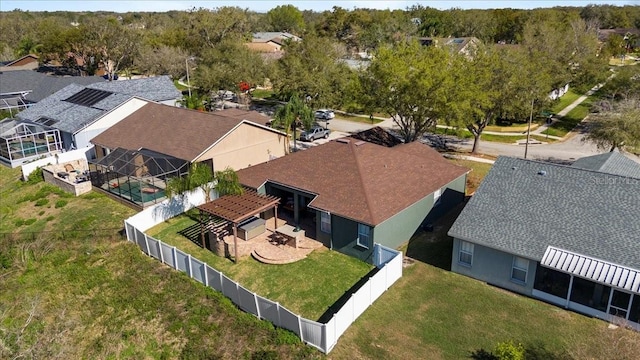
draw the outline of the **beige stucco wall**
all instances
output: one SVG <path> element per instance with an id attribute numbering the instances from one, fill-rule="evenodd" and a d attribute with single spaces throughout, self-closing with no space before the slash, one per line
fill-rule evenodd
<path id="1" fill-rule="evenodd" d="M 77 170 L 81 173 L 89 169 L 86 160 L 76 160 L 63 163 L 50 165 L 43 167 L 43 175 L 45 182 L 50 183 L 57 186 L 63 190 L 73 194 L 76 196 L 92 191 L 92 183 L 89 181 L 79 183 L 75 183 L 75 179 L 78 173 L 72 172 L 68 172 L 70 168 L 65 168 L 65 165 L 71 165 L 75 171 Z M 57 172 L 66 172 L 69 174 L 66 180 L 57 176 Z"/>
<path id="2" fill-rule="evenodd" d="M 253 125 L 243 123 L 212 147 L 199 158 L 197 160 L 198 163 L 212 158 L 214 171 L 224 170 L 227 167 L 237 170 L 265 162 L 271 159 L 280 157 L 285 155 L 285 136 L 269 130 Z"/>

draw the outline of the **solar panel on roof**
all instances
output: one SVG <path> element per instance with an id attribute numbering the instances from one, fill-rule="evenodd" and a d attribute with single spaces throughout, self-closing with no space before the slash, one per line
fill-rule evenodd
<path id="1" fill-rule="evenodd" d="M 43 125 L 50 126 L 58 122 L 56 120 L 46 117 L 42 117 L 36 120 L 35 121 L 35 122 Z"/>
<path id="2" fill-rule="evenodd" d="M 64 100 L 65 101 L 75 104 L 89 107 L 95 104 L 113 94 L 113 93 L 101 90 L 86 88 Z"/>

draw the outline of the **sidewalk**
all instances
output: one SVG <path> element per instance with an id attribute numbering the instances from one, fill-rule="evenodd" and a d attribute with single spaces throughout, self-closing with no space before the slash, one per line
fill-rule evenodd
<path id="1" fill-rule="evenodd" d="M 552 118 L 552 122 L 548 124 L 545 123 L 532 132 L 532 134 L 536 134 L 546 136 L 541 133 L 546 130 L 552 125 L 566 115 L 575 108 L 587 99 L 591 95 L 601 88 L 605 84 L 603 83 L 597 85 L 592 88 L 585 94 L 581 96 L 573 102 L 559 112 Z M 557 137 L 549 136 L 549 138 L 554 138 L 563 139 Z"/>

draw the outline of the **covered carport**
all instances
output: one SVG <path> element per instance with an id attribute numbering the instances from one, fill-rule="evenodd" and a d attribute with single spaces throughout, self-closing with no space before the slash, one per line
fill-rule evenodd
<path id="1" fill-rule="evenodd" d="M 234 248 L 234 262 L 238 262 L 238 246 L 237 242 L 238 232 L 238 224 L 269 209 L 273 208 L 275 217 L 275 227 L 278 228 L 277 223 L 277 210 L 280 199 L 274 196 L 260 194 L 255 191 L 250 190 L 246 190 L 240 195 L 226 195 L 197 207 L 200 212 L 201 241 L 204 248 L 205 246 L 204 236 L 205 230 L 205 216 L 219 218 L 231 223 L 233 228 Z"/>

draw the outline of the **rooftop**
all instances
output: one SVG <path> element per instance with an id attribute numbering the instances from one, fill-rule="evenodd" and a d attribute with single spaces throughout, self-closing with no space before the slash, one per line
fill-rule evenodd
<path id="1" fill-rule="evenodd" d="M 549 246 L 597 258 L 640 270 L 640 213 L 637 208 L 640 203 L 640 180 L 604 172 L 589 170 L 568 166 L 507 157 L 499 157 L 475 194 L 463 210 L 449 232 L 450 236 L 531 259 L 540 260 Z"/>
<path id="2" fill-rule="evenodd" d="M 152 101 L 166 101 L 180 98 L 181 94 L 168 76 L 161 76 L 131 80 L 105 81 L 89 84 L 85 86 L 73 83 L 58 91 L 25 110 L 17 114 L 18 119 L 35 121 L 42 117 L 48 117 L 58 122 L 52 126 L 64 132 L 74 133 L 95 121 L 108 112 L 135 96 Z M 68 101 L 86 89 L 91 89 L 112 93 L 96 102 L 80 104 Z"/>
<path id="3" fill-rule="evenodd" d="M 235 109 L 230 109 L 213 112 L 203 112 L 154 103 L 148 103 L 110 128 L 94 138 L 91 142 L 110 149 L 121 148 L 133 150 L 144 148 L 191 162 L 216 142 L 241 123 L 248 121 L 269 131 L 277 131 L 262 125 L 267 118 L 258 112 Z"/>
<path id="4" fill-rule="evenodd" d="M 377 225 L 469 171 L 446 160 L 436 151 L 425 145 L 417 142 L 400 145 L 390 148 L 351 138 L 344 138 L 336 140 L 238 171 L 238 175 L 242 184 L 257 189 L 268 181 L 303 190 L 317 195 L 309 205 L 314 208 L 326 211 L 370 225 Z"/>

